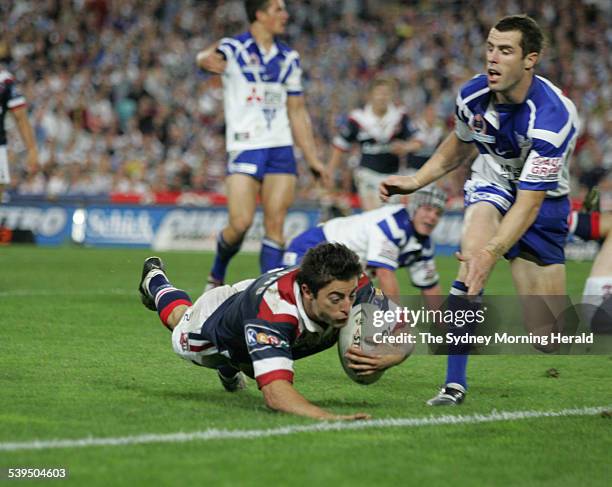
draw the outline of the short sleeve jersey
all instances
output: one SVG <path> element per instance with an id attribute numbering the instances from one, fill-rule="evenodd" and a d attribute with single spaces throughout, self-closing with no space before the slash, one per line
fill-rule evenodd
<path id="1" fill-rule="evenodd" d="M 524 102 L 516 104 L 495 104 L 485 75 L 478 75 L 464 85 L 456 98 L 456 134 L 459 139 L 476 144 L 479 154 L 472 166 L 472 179 L 496 185 L 513 194 L 519 189 L 547 191 L 547 197 L 559 197 L 569 194 L 569 164 L 578 133 L 579 121 L 575 105 L 554 85 L 543 77 L 535 76 Z"/>
<path id="2" fill-rule="evenodd" d="M 269 52 L 263 52 L 249 32 L 235 37 L 221 39 L 217 50 L 225 57 L 227 62 L 226 69 L 222 76 L 224 93 L 224 105 L 226 125 L 226 144 L 228 152 L 287 146 L 292 146 L 293 142 L 286 104 L 288 96 L 301 96 L 302 92 L 300 59 L 298 53 L 283 43 L 275 40 Z"/>

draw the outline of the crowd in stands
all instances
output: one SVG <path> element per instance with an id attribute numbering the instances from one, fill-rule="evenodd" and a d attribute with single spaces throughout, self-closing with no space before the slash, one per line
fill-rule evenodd
<path id="1" fill-rule="evenodd" d="M 28 102 L 40 154 L 39 167 L 28 167 L 16 129 L 9 127 L 9 146 L 14 195 L 44 195 L 48 198 L 98 195 L 113 192 L 146 194 L 152 191 L 221 191 L 226 162 L 221 84 L 219 77 L 203 74 L 195 65 L 195 53 L 221 37 L 241 32 L 247 27 L 242 1 L 88 0 L 6 0 L 0 3 L 0 62 L 13 72 Z M 301 53 L 306 99 L 313 122 L 322 161 L 326 160 L 337 124 L 351 109 L 362 104 L 369 80 L 377 74 L 390 74 L 399 81 L 399 101 L 417 123 L 426 107 L 434 106 L 438 124 L 452 129 L 454 100 L 459 85 L 484 69 L 484 40 L 494 21 L 505 15 L 526 12 L 538 20 L 548 36 L 548 46 L 537 71 L 561 87 L 576 102 L 582 122 L 582 131 L 571 170 L 574 196 L 580 197 L 588 187 L 598 183 L 612 192 L 612 56 L 612 13 L 606 0 L 559 0 L 551 3 L 534 0 L 437 0 L 405 1 L 353 0 L 306 0 L 287 3 L 291 17 L 286 41 Z M 452 195 L 459 198 L 467 166 L 448 178 L 445 184 Z M 300 179 L 301 197 L 311 198 L 314 185 L 306 170 Z M 338 175 L 338 183 L 349 189 L 352 158 L 348 161 L 344 175 Z"/>

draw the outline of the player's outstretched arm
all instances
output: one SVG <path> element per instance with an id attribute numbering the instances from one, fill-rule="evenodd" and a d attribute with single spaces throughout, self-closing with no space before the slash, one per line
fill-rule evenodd
<path id="1" fill-rule="evenodd" d="M 468 288 L 468 294 L 473 295 L 478 294 L 484 285 L 497 260 L 505 254 L 520 238 L 535 220 L 546 195 L 546 191 L 518 190 L 516 201 L 502 219 L 498 230 L 492 239 L 479 251 L 469 257 L 458 254 L 458 258 L 467 265 L 467 276 L 464 282 Z"/>
<path id="2" fill-rule="evenodd" d="M 15 119 L 22 140 L 27 150 L 27 161 L 29 169 L 35 169 L 38 165 L 38 152 L 33 129 L 28 117 L 27 107 L 23 106 L 12 110 L 11 112 Z"/>
<path id="3" fill-rule="evenodd" d="M 199 52 L 196 56 L 196 62 L 197 66 L 204 70 L 208 71 L 215 74 L 222 74 L 225 70 L 227 62 L 226 61 L 222 54 L 217 51 L 218 43 L 216 43 L 211 46 Z"/>
<path id="4" fill-rule="evenodd" d="M 318 407 L 307 400 L 295 389 L 291 383 L 285 380 L 275 380 L 266 385 L 261 388 L 266 405 L 273 410 L 321 420 L 358 420 L 369 419 L 370 415 L 363 413 L 358 413 L 350 415 L 336 415 Z"/>
<path id="5" fill-rule="evenodd" d="M 329 174 L 325 167 L 319 159 L 317 155 L 311 121 L 310 117 L 305 105 L 304 97 L 300 95 L 287 96 L 287 111 L 294 139 L 301 150 L 307 163 L 311 171 L 316 178 L 320 179 L 325 187 L 330 187 Z"/>
<path id="6" fill-rule="evenodd" d="M 410 194 L 427 185 L 437 180 L 463 163 L 467 161 L 472 161 L 476 155 L 477 151 L 473 144 L 467 143 L 460 140 L 452 131 L 428 160 L 414 176 L 390 176 L 381 183 L 379 189 L 381 201 L 387 201 L 393 194 Z"/>

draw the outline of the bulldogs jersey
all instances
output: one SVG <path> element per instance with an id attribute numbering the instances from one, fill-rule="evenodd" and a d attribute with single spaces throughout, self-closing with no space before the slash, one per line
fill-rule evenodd
<path id="1" fill-rule="evenodd" d="M 304 311 L 299 286 L 296 281 L 298 268 L 294 267 L 289 269 L 273 271 L 247 283 L 241 283 L 247 288 L 232 295 L 221 304 L 203 324 L 197 333 L 189 333 L 189 341 L 193 343 L 208 343 L 215 346 L 219 353 L 226 356 L 246 373 L 256 379 L 260 388 L 275 380 L 293 381 L 293 361 L 327 349 L 337 342 L 339 330 L 330 326 L 323 326 L 311 320 Z M 362 276 L 358 285 L 356 304 L 366 302 L 375 303 L 382 309 L 389 309 L 389 302 L 380 292 L 374 289 L 366 277 Z"/>
<path id="2" fill-rule="evenodd" d="M 399 157 L 390 152 L 390 145 L 393 140 L 406 140 L 413 134 L 414 130 L 411 126 L 409 118 L 404 112 L 393 105 L 389 105 L 387 111 L 382 118 L 375 115 L 370 105 L 362 109 L 358 109 L 351 112 L 347 121 L 340 129 L 340 133 L 333 138 L 333 145 L 339 149 L 346 152 L 350 149 L 351 143 L 356 142 L 360 144 L 362 157 L 359 165 L 384 174 L 398 173 L 399 168 Z"/>
<path id="3" fill-rule="evenodd" d="M 5 117 L 8 110 L 12 110 L 25 105 L 26 103 L 25 99 L 18 90 L 15 85 L 14 79 L 8 71 L 0 69 L 0 146 L 6 145 L 7 141 L 6 137 L 5 122 Z"/>
<path id="4" fill-rule="evenodd" d="M 464 85 L 456 99 L 456 136 L 463 141 L 476 143 L 479 154 L 472 167 L 472 181 L 493 185 L 506 193 L 515 195 L 517 189 L 547 191 L 547 198 L 565 196 L 569 191 L 569 161 L 575 145 L 579 122 L 575 106 L 557 87 L 543 77 L 535 76 L 524 102 L 517 104 L 495 104 L 485 75 L 478 75 Z"/>
<path id="5" fill-rule="evenodd" d="M 224 92 L 224 105 L 226 124 L 226 143 L 228 152 L 276 147 L 289 146 L 293 144 L 290 125 L 286 109 L 287 96 L 302 95 L 300 59 L 298 53 L 276 40 L 268 53 L 261 51 L 251 34 L 248 32 L 233 38 L 222 38 L 217 50 L 226 58 L 227 66 L 222 76 Z"/>
<path id="6" fill-rule="evenodd" d="M 327 241 L 343 243 L 359 256 L 364 266 L 379 267 L 395 270 L 399 267 L 407 267 L 413 284 L 417 287 L 428 288 L 436 285 L 439 279 L 433 258 L 434 254 L 434 245 L 429 237 L 417 235 L 414 230 L 406 207 L 402 205 L 389 205 L 378 209 L 347 217 L 335 218 L 323 224 L 322 229 Z"/>

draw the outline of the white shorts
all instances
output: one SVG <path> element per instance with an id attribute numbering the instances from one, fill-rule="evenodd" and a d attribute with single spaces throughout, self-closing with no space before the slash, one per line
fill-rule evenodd
<path id="1" fill-rule="evenodd" d="M 8 157 L 7 150 L 6 146 L 0 146 L 0 185 L 8 185 L 10 182 L 10 177 L 8 163 Z"/>
<path id="2" fill-rule="evenodd" d="M 192 306 L 188 308 L 180 321 L 173 331 L 172 336 L 172 346 L 175 353 L 184 359 L 202 366 L 215 369 L 219 366 L 227 363 L 230 357 L 227 352 L 220 352 L 213 343 L 203 339 L 200 335 L 200 330 L 205 322 L 226 299 L 247 287 L 254 280 L 250 279 L 233 285 L 220 286 L 209 291 L 200 296 Z"/>

